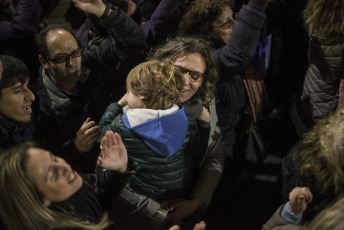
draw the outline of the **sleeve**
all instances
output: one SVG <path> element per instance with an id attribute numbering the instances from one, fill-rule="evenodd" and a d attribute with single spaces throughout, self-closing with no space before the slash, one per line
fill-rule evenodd
<path id="1" fill-rule="evenodd" d="M 210 105 L 209 109 L 211 117 L 211 121 L 210 126 L 211 127 L 207 150 L 201 170 L 200 174 L 193 188 L 191 195 L 192 198 L 199 198 L 202 202 L 201 209 L 205 209 L 207 207 L 211 200 L 213 193 L 219 182 L 223 172 L 225 155 L 222 147 L 221 134 L 220 130 L 218 126 L 218 122 L 216 112 L 214 98 Z"/>
<path id="2" fill-rule="evenodd" d="M 243 5 L 238 15 L 234 26 L 233 31 L 229 39 L 228 44 L 222 47 L 217 49 L 213 49 L 214 56 L 220 65 L 222 72 L 221 76 L 235 76 L 242 72 L 246 67 L 249 63 L 256 50 L 261 30 L 265 22 L 265 14 L 262 12 L 246 5 Z"/>
<path id="3" fill-rule="evenodd" d="M 209 137 L 210 135 L 210 124 L 207 122 L 200 120 L 197 119 L 197 124 L 200 136 L 200 142 L 199 140 L 200 149 L 202 152 L 202 159 L 204 155 L 205 155 L 208 144 Z"/>
<path id="4" fill-rule="evenodd" d="M 128 164 L 126 173 L 121 173 L 114 171 L 108 170 L 104 170 L 99 174 L 89 174 L 87 175 L 90 179 L 92 183 L 94 192 L 96 193 L 100 201 L 104 207 L 109 208 L 111 204 L 113 199 L 118 196 L 124 187 L 127 183 L 131 175 L 137 172 L 137 164 L 130 158 L 128 158 Z"/>
<path id="5" fill-rule="evenodd" d="M 6 41 L 11 39 L 32 38 L 36 35 L 40 21 L 41 17 L 42 10 L 42 6 L 39 0 L 19 0 L 16 6 L 15 13 L 11 21 L 0 21 L 0 42 Z"/>
<path id="6" fill-rule="evenodd" d="M 280 214 L 283 207 L 283 206 L 284 205 L 280 206 L 269 220 L 263 225 L 262 230 L 301 230 L 306 229 L 302 226 L 298 225 L 290 225 L 282 219 L 281 215 Z"/>
<path id="7" fill-rule="evenodd" d="M 281 212 L 281 216 L 283 220 L 287 222 L 289 224 L 295 225 L 299 224 L 302 218 L 302 213 L 298 214 L 296 214 L 290 211 L 289 206 L 290 205 L 289 200 L 284 206 Z"/>
<path id="8" fill-rule="evenodd" d="M 115 132 L 116 132 L 114 124 L 113 126 L 112 124 L 114 120 L 118 115 L 123 114 L 123 108 L 117 103 L 111 103 L 107 108 L 104 113 L 99 123 L 99 127 L 101 130 L 101 134 L 98 140 L 98 144 L 104 136 L 106 132 L 106 131 L 111 130 Z"/>
<path id="9" fill-rule="evenodd" d="M 82 61 L 85 66 L 97 66 L 103 70 L 112 70 L 118 67 L 121 62 L 129 56 L 134 57 L 143 57 L 146 46 L 146 40 L 141 29 L 134 20 L 116 7 L 112 7 L 113 11 L 107 18 L 103 19 L 91 17 L 88 19 L 96 20 L 95 25 L 102 25 L 108 32 L 110 36 L 98 45 L 93 45 L 83 54 Z"/>
<path id="10" fill-rule="evenodd" d="M 118 115 L 123 113 L 123 110 L 121 106 L 117 103 L 111 103 L 106 109 L 99 123 L 100 130 L 101 129 L 102 129 L 106 126 L 111 124 L 112 122 L 116 117 Z"/>
<path id="11" fill-rule="evenodd" d="M 143 31 L 144 35 L 147 40 L 148 46 L 150 47 L 160 43 L 169 35 L 175 32 L 181 17 L 183 9 L 185 9 L 188 3 L 177 0 L 162 0 L 157 7 L 153 13 L 149 21 L 140 26 Z"/>

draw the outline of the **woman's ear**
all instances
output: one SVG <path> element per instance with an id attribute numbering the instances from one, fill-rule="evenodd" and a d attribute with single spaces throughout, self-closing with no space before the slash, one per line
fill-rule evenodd
<path id="1" fill-rule="evenodd" d="M 43 204 L 45 207 L 49 207 L 51 203 L 49 200 L 44 199 Z"/>

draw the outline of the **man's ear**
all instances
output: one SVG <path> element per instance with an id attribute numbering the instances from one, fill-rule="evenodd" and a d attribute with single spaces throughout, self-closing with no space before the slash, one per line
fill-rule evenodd
<path id="1" fill-rule="evenodd" d="M 43 204 L 45 207 L 49 207 L 51 203 L 49 200 L 45 199 L 44 198 Z"/>
<path id="2" fill-rule="evenodd" d="M 44 56 L 40 55 L 38 56 L 39 60 L 39 61 L 44 68 L 47 69 L 48 69 L 49 65 L 48 67 L 48 63 L 46 59 L 42 57 Z"/>

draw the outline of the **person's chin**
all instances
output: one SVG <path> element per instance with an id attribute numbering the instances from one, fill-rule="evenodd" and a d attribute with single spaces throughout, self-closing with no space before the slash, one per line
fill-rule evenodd
<path id="1" fill-rule="evenodd" d="M 182 92 L 179 98 L 179 103 L 183 103 L 190 99 L 192 97 L 188 94 L 184 94 Z"/>

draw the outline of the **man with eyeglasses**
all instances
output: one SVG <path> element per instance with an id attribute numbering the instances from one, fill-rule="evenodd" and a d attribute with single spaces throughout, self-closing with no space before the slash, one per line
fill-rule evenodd
<path id="1" fill-rule="evenodd" d="M 129 17 L 116 7 L 109 4 L 105 5 L 101 0 L 73 0 L 75 6 L 86 13 L 95 15 L 98 21 L 109 33 L 110 37 L 101 42 L 98 46 L 92 46 L 85 53 L 80 47 L 73 33 L 59 25 L 51 25 L 41 31 L 36 38 L 38 52 L 41 65 L 39 78 L 36 84 L 40 99 L 40 118 L 38 126 L 34 134 L 34 139 L 42 141 L 43 147 L 62 157 L 75 168 L 82 172 L 93 172 L 99 152 L 99 146 L 94 145 L 100 134 L 100 130 L 97 124 L 107 105 L 115 99 L 111 97 L 111 88 L 115 86 L 108 83 L 115 82 L 109 78 L 116 77 L 116 70 L 129 56 L 143 56 L 146 42 L 140 27 Z"/>

